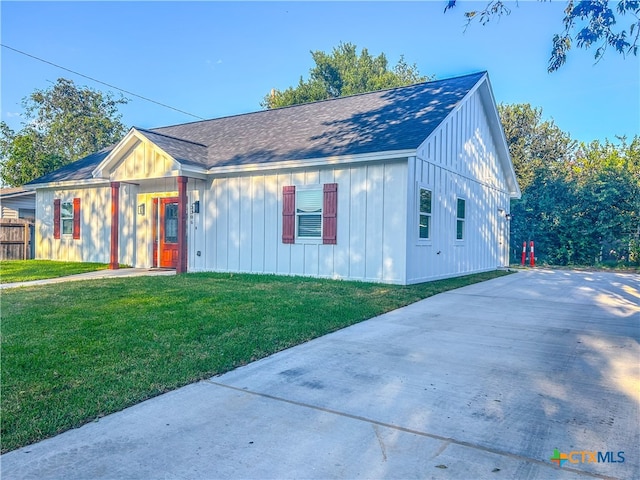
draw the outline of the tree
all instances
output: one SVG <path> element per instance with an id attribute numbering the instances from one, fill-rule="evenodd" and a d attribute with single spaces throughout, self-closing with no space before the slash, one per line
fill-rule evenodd
<path id="1" fill-rule="evenodd" d="M 517 177 L 522 190 L 526 190 L 532 182 L 537 171 L 546 168 L 550 168 L 571 158 L 577 144 L 552 121 L 542 121 L 542 109 L 533 107 L 529 104 L 518 104 L 510 105 L 500 104 L 498 108 Z"/>
<path id="2" fill-rule="evenodd" d="M 532 240 L 536 241 L 538 256 L 548 257 L 550 252 L 557 252 L 558 245 L 566 243 L 563 234 L 563 229 L 566 224 L 563 219 L 568 197 L 568 188 L 565 182 L 564 166 L 574 155 L 576 144 L 567 134 L 557 127 L 553 121 L 542 121 L 542 109 L 535 108 L 528 104 L 502 105 L 498 107 L 517 178 L 522 191 L 522 198 L 512 202 L 511 243 L 511 251 L 515 257 L 520 250 L 522 242 Z"/>
<path id="3" fill-rule="evenodd" d="M 521 199 L 512 201 L 511 242 L 512 261 L 518 261 L 522 241 L 535 240 L 537 257 L 543 262 L 562 265 L 593 265 L 599 263 L 625 263 L 638 264 L 640 260 L 640 137 L 636 136 L 631 142 L 621 137 L 619 144 L 594 142 L 579 145 L 551 121 L 542 121 L 542 110 L 526 104 L 513 105 L 500 105 L 499 110 L 510 152 L 522 192 Z"/>
<path id="4" fill-rule="evenodd" d="M 65 165 L 65 159 L 59 155 L 47 153 L 43 148 L 42 136 L 33 128 L 27 127 L 18 134 L 14 133 L 3 121 L 1 125 L 2 144 L 1 148 L 2 152 L 2 169 L 0 176 L 3 185 L 14 186 L 19 186 Z"/>
<path id="5" fill-rule="evenodd" d="M 617 262 L 624 260 L 637 263 L 638 259 L 633 257 L 633 242 L 637 243 L 640 232 L 640 137 L 636 136 L 628 145 L 625 137 L 621 138 L 618 146 L 606 140 L 604 144 L 597 141 L 581 145 L 576 158 L 569 166 L 568 174 L 575 187 L 575 205 L 573 214 L 576 232 L 580 235 L 582 247 L 576 256 L 577 263 L 591 263 L 595 258 L 599 262 Z"/>
<path id="6" fill-rule="evenodd" d="M 44 90 L 36 90 L 22 101 L 27 121 L 19 132 L 15 133 L 3 121 L 0 125 L 0 163 L 2 170 L 0 177 L 3 184 L 16 186 L 23 184 L 118 141 L 126 132 L 117 110 L 119 105 L 129 102 L 123 97 L 115 98 L 109 93 L 104 93 L 85 87 L 77 87 L 72 80 L 59 78 L 52 88 Z"/>
<path id="7" fill-rule="evenodd" d="M 409 66 L 402 55 L 394 67 L 390 69 L 384 52 L 373 58 L 365 47 L 358 56 L 356 45 L 349 43 L 341 43 L 330 54 L 320 51 L 311 51 L 315 66 L 309 71 L 309 79 L 305 81 L 301 76 L 296 87 L 290 87 L 283 91 L 275 89 L 265 96 L 261 105 L 269 109 L 379 90 L 389 88 L 408 85 L 428 80 L 430 78 L 420 74 L 415 64 Z"/>
<path id="8" fill-rule="evenodd" d="M 572 47 L 574 43 L 580 48 L 588 49 L 592 47 L 596 48 L 594 57 L 597 62 L 609 47 L 624 56 L 630 54 L 637 55 L 640 30 L 640 0 L 618 0 L 615 14 L 608 0 L 597 0 L 579 1 L 569 0 L 564 11 L 565 15 L 563 21 L 564 30 L 559 34 L 554 35 L 552 40 L 553 44 L 547 71 L 552 72 L 558 70 L 566 61 L 567 53 Z M 464 13 L 467 20 L 467 26 L 473 21 L 479 21 L 483 26 L 493 18 L 511 14 L 510 10 L 502 0 L 490 0 L 482 10 L 472 10 Z M 630 18 L 631 22 L 628 28 L 617 28 L 617 20 Z M 445 8 L 445 12 L 456 6 L 456 0 L 449 0 Z"/>

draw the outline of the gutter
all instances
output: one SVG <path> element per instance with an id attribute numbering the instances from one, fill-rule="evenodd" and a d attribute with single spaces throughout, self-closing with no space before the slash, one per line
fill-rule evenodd
<path id="1" fill-rule="evenodd" d="M 209 168 L 206 173 L 210 175 L 236 173 L 242 173 L 255 171 L 276 170 L 324 166 L 328 166 L 399 159 L 407 158 L 416 155 L 416 149 L 405 149 L 403 150 L 397 150 L 363 154 L 338 156 L 322 157 L 300 160 L 290 160 L 278 162 L 273 162 L 257 163 L 242 165 L 232 165 Z"/>

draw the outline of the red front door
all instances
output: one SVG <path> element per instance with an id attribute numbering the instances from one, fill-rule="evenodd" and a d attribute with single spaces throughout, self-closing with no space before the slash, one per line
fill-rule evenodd
<path id="1" fill-rule="evenodd" d="M 154 245 L 157 240 L 158 249 L 154 248 L 154 265 L 159 259 L 159 266 L 162 268 L 176 268 L 178 263 L 178 197 L 171 197 L 169 198 L 159 198 L 159 205 L 158 214 L 155 218 L 159 228 L 154 228 L 154 234 L 157 233 L 158 237 L 154 241 Z"/>

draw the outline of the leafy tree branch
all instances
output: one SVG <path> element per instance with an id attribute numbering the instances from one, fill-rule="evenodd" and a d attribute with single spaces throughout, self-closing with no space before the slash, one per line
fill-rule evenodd
<path id="1" fill-rule="evenodd" d="M 568 53 L 574 44 L 579 48 L 587 49 L 595 48 L 594 59 L 598 62 L 609 47 L 623 56 L 631 55 L 637 56 L 640 37 L 640 0 L 619 0 L 615 7 L 615 13 L 611 6 L 612 2 L 605 0 L 599 0 L 579 1 L 569 0 L 564 11 L 563 24 L 564 28 L 562 32 L 553 36 L 551 54 L 547 68 L 549 72 L 556 71 L 566 63 Z M 473 20 L 485 25 L 495 18 L 510 14 L 511 11 L 502 0 L 490 0 L 482 9 L 466 11 L 464 14 L 467 20 L 465 30 Z M 448 11 L 456 6 L 457 0 L 449 0 L 446 5 L 444 11 Z M 630 20 L 628 27 L 620 26 L 621 22 Z"/>
<path id="2" fill-rule="evenodd" d="M 129 101 L 121 96 L 116 98 L 109 93 L 104 93 L 85 87 L 77 87 L 72 80 L 59 78 L 52 88 L 44 90 L 37 89 L 22 101 L 26 119 L 20 132 L 15 132 L 3 122 L 0 123 L 0 179 L 4 185 L 15 186 L 21 185 L 118 141 L 126 132 L 126 128 L 121 122 L 118 107 Z"/>
<path id="3" fill-rule="evenodd" d="M 275 89 L 265 96 L 261 106 L 268 109 L 310 102 L 407 85 L 429 80 L 430 77 L 421 75 L 415 64 L 408 64 L 402 55 L 394 66 L 390 68 L 384 52 L 374 58 L 365 47 L 358 53 L 356 45 L 349 43 L 341 43 L 330 53 L 315 51 L 310 52 L 316 65 L 310 69 L 308 81 L 301 76 L 296 87 L 292 86 L 282 91 Z"/>

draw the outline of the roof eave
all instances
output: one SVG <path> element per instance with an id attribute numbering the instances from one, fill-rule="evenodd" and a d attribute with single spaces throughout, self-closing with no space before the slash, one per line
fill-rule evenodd
<path id="1" fill-rule="evenodd" d="M 504 132 L 488 75 L 486 70 L 477 82 L 458 103 L 440 123 L 441 126 L 444 123 L 459 110 L 467 98 L 471 97 L 476 91 L 480 90 L 480 96 L 489 95 L 489 101 L 485 103 L 485 106 L 490 105 L 491 109 L 490 113 L 493 118 L 493 122 L 489 121 L 490 126 L 492 133 L 498 135 L 497 141 L 498 155 L 500 159 L 500 163 L 505 170 L 505 176 L 508 188 L 509 198 L 516 199 L 521 198 L 521 192 L 513 166 Z M 438 130 L 436 127 L 431 133 L 416 150 L 420 150 L 421 146 L 427 143 Z"/>
<path id="2" fill-rule="evenodd" d="M 106 178 L 102 176 L 104 171 L 118 157 L 121 152 L 125 152 L 135 144 L 135 142 L 140 141 L 140 136 L 144 137 L 142 133 L 137 131 L 136 127 L 132 127 L 123 138 L 109 153 L 92 172 L 92 176 L 95 178 Z"/>
<path id="3" fill-rule="evenodd" d="M 41 189 L 60 188 L 66 188 L 70 187 L 83 188 L 104 185 L 109 185 L 109 179 L 93 178 L 91 179 L 81 179 L 57 181 L 27 185 L 24 187 L 34 191 Z"/>
<path id="4" fill-rule="evenodd" d="M 5 199 L 7 199 L 16 198 L 33 194 L 33 188 L 29 188 L 25 187 L 25 191 L 18 192 L 9 194 L 0 195 L 0 198 L 4 200 Z"/>
<path id="5" fill-rule="evenodd" d="M 491 84 L 489 78 L 488 73 L 485 73 L 482 79 L 479 83 L 483 83 L 487 86 L 481 93 L 489 96 L 490 101 L 488 102 L 490 106 L 491 112 L 494 122 L 489 122 L 494 134 L 497 134 L 498 138 L 497 146 L 500 151 L 498 151 L 502 166 L 505 170 L 505 176 L 509 189 L 510 198 L 517 199 L 521 198 L 521 191 L 519 186 L 510 154 L 508 145 L 497 107 Z"/>
<path id="6" fill-rule="evenodd" d="M 355 163 L 370 162 L 405 158 L 416 155 L 416 149 L 404 149 L 402 150 L 396 150 L 361 154 L 321 157 L 306 159 L 297 159 L 275 162 L 259 163 L 239 165 L 230 165 L 208 168 L 207 173 L 211 175 L 248 172 L 258 170 L 262 171 L 269 170 L 295 169 L 322 166 L 330 166 Z"/>
<path id="7" fill-rule="evenodd" d="M 195 178 L 203 180 L 207 179 L 208 172 L 207 169 L 199 167 L 182 164 L 181 165 L 179 161 L 180 167 L 177 172 L 178 176 L 186 176 L 190 178 Z"/>
<path id="8" fill-rule="evenodd" d="M 451 110 L 438 124 L 431 132 L 422 142 L 420 146 L 416 150 L 418 151 L 431 140 L 434 135 L 437 135 L 438 130 L 441 125 L 445 124 L 448 119 L 449 119 L 458 111 L 468 98 L 472 96 L 479 88 L 482 84 L 484 79 L 487 77 L 487 73 L 485 71 L 482 76 L 476 83 L 457 103 Z"/>

